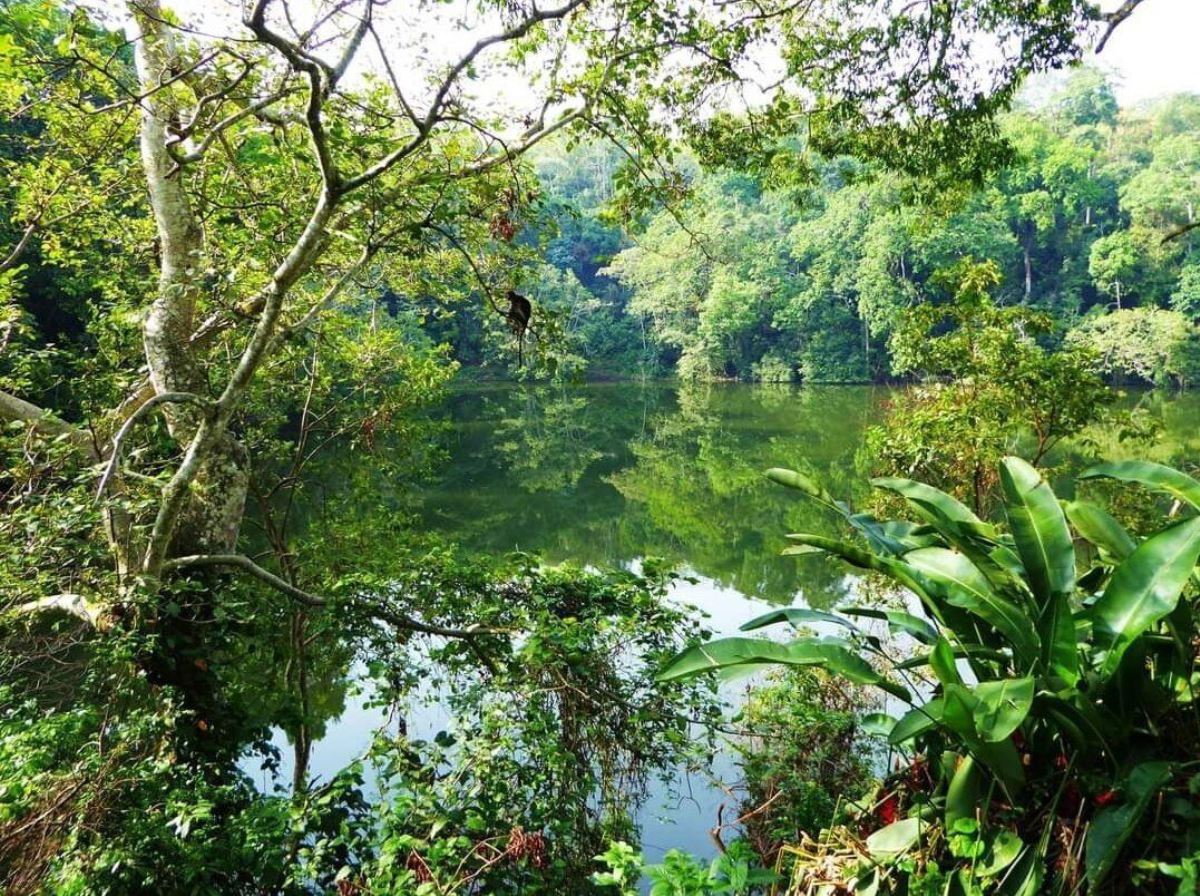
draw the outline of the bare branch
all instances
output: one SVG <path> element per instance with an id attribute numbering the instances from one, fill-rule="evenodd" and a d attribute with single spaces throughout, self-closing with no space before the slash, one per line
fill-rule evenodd
<path id="1" fill-rule="evenodd" d="M 1194 221 L 1177 228 L 1166 234 L 1161 240 L 1161 244 L 1165 244 L 1178 238 L 1183 236 L 1200 227 L 1200 221 Z"/>
<path id="2" fill-rule="evenodd" d="M 122 445 L 125 438 L 139 419 L 155 407 L 162 404 L 172 402 L 184 402 L 204 405 L 204 399 L 192 393 L 182 392 L 165 392 L 155 394 L 133 411 L 120 428 L 113 439 L 109 460 L 97 488 L 97 499 L 103 496 L 109 482 L 119 466 Z"/>
<path id="3" fill-rule="evenodd" d="M 49 436 L 65 436 L 74 444 L 83 449 L 93 459 L 98 459 L 96 448 L 90 436 L 86 431 L 63 420 L 50 412 L 10 394 L 0 391 L 0 419 L 28 422 L 35 431 Z"/>
<path id="4" fill-rule="evenodd" d="M 163 563 L 163 571 L 195 567 L 226 567 L 241 570 L 308 607 L 320 609 L 335 606 L 335 602 L 321 596 L 302 590 L 254 562 L 251 558 L 241 554 L 221 554 L 217 555 L 194 555 L 174 558 Z M 399 628 L 452 638 L 470 638 L 483 634 L 496 634 L 505 632 L 500 629 L 473 626 L 465 629 L 449 628 L 420 621 L 373 603 L 357 599 L 356 604 L 372 617 Z"/>
<path id="5" fill-rule="evenodd" d="M 1130 17 L 1137 8 L 1145 0 L 1126 0 L 1119 8 L 1103 16 L 1103 20 L 1107 23 L 1107 27 L 1095 49 L 1096 54 L 1101 53 L 1117 27 Z"/>

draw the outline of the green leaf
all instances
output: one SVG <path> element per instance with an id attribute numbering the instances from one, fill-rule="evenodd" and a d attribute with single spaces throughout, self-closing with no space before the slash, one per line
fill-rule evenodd
<path id="1" fill-rule="evenodd" d="M 999 882 L 998 891 L 1003 896 L 1037 896 L 1040 890 L 1046 864 L 1042 850 L 1027 844 Z"/>
<path id="2" fill-rule="evenodd" d="M 954 822 L 960 819 L 975 819 L 978 810 L 986 814 L 987 806 L 980 806 L 983 781 L 983 775 L 971 756 L 961 758 L 947 788 L 945 804 L 945 817 L 947 829 L 952 828 Z"/>
<path id="3" fill-rule="evenodd" d="M 883 677 L 855 652 L 847 642 L 830 639 L 803 638 L 784 644 L 763 639 L 733 637 L 716 640 L 687 649 L 672 659 L 657 677 L 661 681 L 671 680 L 712 670 L 760 663 L 819 666 L 854 683 L 875 686 L 904 700 L 910 699 L 907 689 Z"/>
<path id="4" fill-rule="evenodd" d="M 984 740 L 994 742 L 1005 740 L 1020 726 L 1028 715 L 1032 706 L 1034 694 L 1034 679 L 1029 677 L 979 683 L 971 691 L 979 701 L 974 711 L 977 730 Z"/>
<path id="5" fill-rule="evenodd" d="M 899 820 L 876 831 L 866 839 L 866 847 L 872 858 L 879 860 L 893 859 L 913 848 L 918 843 L 921 827 L 921 819 L 914 817 Z"/>
<path id="6" fill-rule="evenodd" d="M 1125 801 L 1122 805 L 1108 807 L 1098 814 L 1089 828 L 1085 848 L 1085 871 L 1090 891 L 1095 892 L 1111 870 L 1122 849 L 1156 794 L 1170 777 L 1171 763 L 1157 761 L 1139 764 L 1130 773 L 1124 785 Z"/>
<path id="7" fill-rule="evenodd" d="M 823 503 L 833 504 L 834 500 L 824 488 L 813 479 L 799 472 L 782 468 L 770 468 L 765 473 L 766 478 L 780 485 L 797 490 Z"/>
<path id="8" fill-rule="evenodd" d="M 958 552 L 943 548 L 923 548 L 906 553 L 903 562 L 919 574 L 919 578 L 934 595 L 952 606 L 965 610 L 983 619 L 1002 634 L 1020 657 L 1031 659 L 1037 655 L 1038 639 L 1032 623 L 1021 608 L 995 593 L 989 581 L 968 558 Z"/>
<path id="9" fill-rule="evenodd" d="M 931 645 L 938 639 L 938 632 L 926 619 L 904 612 L 862 607 L 845 607 L 838 610 L 847 615 L 874 618 L 887 621 L 890 632 L 907 634 L 922 644 Z"/>
<path id="10" fill-rule="evenodd" d="M 900 495 L 924 518 L 931 522 L 950 521 L 984 525 L 982 521 L 963 504 L 951 496 L 930 485 L 908 479 L 907 478 L 877 478 L 870 480 L 873 486 Z"/>
<path id="11" fill-rule="evenodd" d="M 888 736 L 889 742 L 895 746 L 899 746 L 911 740 L 936 726 L 943 717 L 944 701 L 940 698 L 935 698 L 918 707 L 907 712 L 893 727 Z"/>
<path id="12" fill-rule="evenodd" d="M 930 653 L 929 664 L 939 681 L 943 684 L 962 684 L 962 679 L 958 671 L 952 647 L 947 640 L 939 638 Z"/>
<path id="13" fill-rule="evenodd" d="M 888 737 L 897 724 L 897 720 L 892 716 L 885 713 L 870 713 L 862 717 L 859 721 L 859 727 L 865 734 L 882 737 Z"/>
<path id="14" fill-rule="evenodd" d="M 1002 461 L 1000 473 L 1006 512 L 1020 558 L 1029 578 L 1033 594 L 1043 601 L 1055 594 L 1068 594 L 1073 590 L 1075 574 L 1074 550 L 1070 533 L 1063 511 L 1055 495 L 1036 469 L 1020 458 L 1007 457 Z"/>
<path id="15" fill-rule="evenodd" d="M 1131 554 L 1137 545 L 1120 524 L 1102 508 L 1090 502 L 1078 500 L 1065 505 L 1066 515 L 1079 534 L 1113 560 L 1119 561 Z"/>
<path id="16" fill-rule="evenodd" d="M 1098 638 L 1108 651 L 1101 668 L 1102 674 L 1107 677 L 1116 670 L 1125 651 L 1146 630 L 1172 612 L 1200 557 L 1200 516 L 1176 524 L 1143 541 L 1115 570 L 1103 594 L 1089 610 Z"/>
<path id="17" fill-rule="evenodd" d="M 799 607 L 788 607 L 773 610 L 754 618 L 739 627 L 739 631 L 751 631 L 782 622 L 787 622 L 795 627 L 812 622 L 837 624 L 857 633 L 862 631 L 850 621 L 840 616 L 828 612 Z"/>
<path id="18" fill-rule="evenodd" d="M 951 684 L 944 686 L 941 724 L 959 736 L 968 749 L 989 768 L 1012 798 L 1024 787 L 1025 773 L 1018 754 L 1011 740 L 1005 739 L 994 741 L 986 740 L 978 728 L 976 712 L 980 702 L 976 696 L 964 686 Z"/>
<path id="19" fill-rule="evenodd" d="M 1001 463 L 1001 483 L 1005 498 L 1005 508 L 1018 553 L 1027 574 L 1032 592 L 1039 602 L 1037 624 L 1042 660 L 1046 667 L 1071 685 L 1078 680 L 1079 657 L 1069 599 L 1075 583 L 1075 553 L 1069 528 L 1062 508 L 1053 492 L 1035 468 L 1019 458 L 1007 457 Z"/>
<path id="20" fill-rule="evenodd" d="M 1077 477 L 1081 480 L 1104 478 L 1140 484 L 1154 490 L 1167 493 L 1189 504 L 1200 511 L 1200 482 L 1180 471 L 1164 465 L 1147 461 L 1130 460 L 1100 464 L 1089 468 Z"/>

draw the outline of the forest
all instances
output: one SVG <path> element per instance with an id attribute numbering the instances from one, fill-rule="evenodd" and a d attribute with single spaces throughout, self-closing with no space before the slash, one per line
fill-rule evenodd
<path id="1" fill-rule="evenodd" d="M 690 188 L 685 203 L 622 222 L 612 214 L 610 184 L 622 161 L 619 150 L 600 142 L 540 149 L 532 158 L 544 198 L 526 239 L 540 250 L 523 284 L 543 312 L 558 315 L 565 339 L 557 342 L 554 375 L 610 378 L 671 373 L 685 379 L 833 383 L 885 381 L 897 375 L 889 346 L 897 321 L 913 304 L 946 302 L 949 293 L 936 275 L 964 256 L 995 262 L 1002 277 L 995 301 L 1046 310 L 1055 321 L 1049 344 L 1086 346 L 1097 353 L 1104 376 L 1117 382 L 1184 386 L 1194 378 L 1197 352 L 1195 325 L 1200 313 L 1200 275 L 1191 233 L 1172 241 L 1163 238 L 1194 223 L 1200 188 L 1200 103 L 1189 93 L 1122 110 L 1103 71 L 1087 67 L 1033 81 L 998 123 L 1015 159 L 980 179 L 925 193 L 918 182 L 852 157 L 803 156 L 789 161 L 806 169 L 750 172 L 731 167 L 702 170 L 692 158 L 685 162 Z M 486 350 L 479 323 L 461 321 L 440 334 L 463 364 L 485 375 L 512 376 L 517 370 L 506 352 Z"/>
<path id="2" fill-rule="evenodd" d="M 1188 88 L 1128 103 L 1104 49 L 1173 0 L 661 0 L 214 0 L 0 0 L 0 889 L 13 896 L 175 894 L 715 896 L 1190 896 L 1200 884 L 1200 393 L 1200 95 Z"/>

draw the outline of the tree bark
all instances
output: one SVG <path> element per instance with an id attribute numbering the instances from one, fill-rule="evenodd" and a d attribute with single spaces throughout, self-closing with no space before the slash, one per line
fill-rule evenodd
<path id="1" fill-rule="evenodd" d="M 156 89 L 184 68 L 171 28 L 165 25 L 157 0 L 140 0 L 130 8 L 140 33 L 135 55 L 141 91 L 147 95 L 142 103 L 140 151 L 160 246 L 160 280 L 143 327 L 143 340 L 150 380 L 156 394 L 175 393 L 209 394 L 205 373 L 193 339 L 197 309 L 203 297 L 205 252 L 203 231 L 192 210 L 178 166 L 168 150 L 168 124 L 182 117 L 169 88 Z M 171 533 L 171 555 L 230 551 L 236 547 L 249 482 L 249 460 L 245 447 L 222 426 L 210 431 L 184 503 Z M 203 415 L 213 413 L 193 403 L 164 404 L 163 411 L 171 436 L 181 444 L 193 442 L 206 423 Z"/>

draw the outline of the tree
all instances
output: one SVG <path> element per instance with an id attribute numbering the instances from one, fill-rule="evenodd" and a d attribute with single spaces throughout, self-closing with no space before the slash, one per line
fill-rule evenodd
<path id="1" fill-rule="evenodd" d="M 978 514 L 986 513 L 996 488 L 995 465 L 1025 439 L 1032 439 L 1027 450 L 1035 465 L 1041 463 L 1059 442 L 1103 417 L 1114 396 L 1099 377 L 1094 357 L 1084 348 L 1050 352 L 1036 341 L 1050 330 L 1049 316 L 1022 306 L 998 308 L 987 295 L 1000 279 L 995 264 L 965 262 L 942 275 L 954 288 L 955 300 L 949 305 L 923 305 L 913 310 L 891 338 L 896 371 L 920 376 L 920 385 L 898 399 L 884 424 L 868 432 L 863 454 L 873 476 L 918 476 L 954 493 L 957 499 L 970 501 Z"/>

